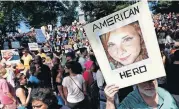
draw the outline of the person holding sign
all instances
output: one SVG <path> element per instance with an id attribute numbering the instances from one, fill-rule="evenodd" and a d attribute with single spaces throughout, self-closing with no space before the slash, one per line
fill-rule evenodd
<path id="1" fill-rule="evenodd" d="M 135 90 L 128 94 L 128 95 L 120 104 L 117 108 L 118 109 L 134 109 L 139 108 L 144 109 L 179 109 L 176 103 L 176 102 L 170 93 L 162 88 L 158 87 L 158 84 L 156 79 L 154 80 L 152 80 L 145 82 L 137 84 L 137 88 Z M 104 90 L 106 94 L 107 98 L 106 109 L 115 109 L 114 102 L 114 96 L 118 91 L 119 87 L 115 85 L 107 85 Z"/>
<path id="2" fill-rule="evenodd" d="M 30 67 L 30 65 L 29 64 L 32 59 L 33 59 L 31 55 L 29 54 L 27 50 L 25 50 L 23 51 L 23 55 L 21 59 L 22 61 L 23 59 L 25 69 L 29 69 Z"/>
<path id="3" fill-rule="evenodd" d="M 135 22 L 130 24 L 122 27 L 110 32 L 105 34 L 101 36 L 101 40 L 104 47 L 107 55 L 110 58 L 108 58 L 113 65 L 114 63 L 115 68 L 120 68 L 120 67 L 128 65 L 145 59 L 148 58 L 148 57 L 145 45 L 141 31 L 141 30 L 137 21 Z"/>

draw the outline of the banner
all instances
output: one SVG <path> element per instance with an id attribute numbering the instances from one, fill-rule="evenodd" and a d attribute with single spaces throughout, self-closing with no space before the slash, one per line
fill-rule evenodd
<path id="1" fill-rule="evenodd" d="M 85 31 L 96 57 L 107 84 L 115 84 L 122 88 L 136 84 L 146 81 L 165 76 L 166 75 L 162 61 L 161 54 L 159 48 L 152 18 L 149 9 L 147 1 L 142 1 L 121 10 L 84 26 Z"/>
<path id="2" fill-rule="evenodd" d="M 44 34 L 41 29 L 35 29 L 36 35 L 37 44 L 38 43 L 46 43 L 46 39 Z"/>
<path id="3" fill-rule="evenodd" d="M 7 63 L 5 64 L 9 65 L 13 63 L 20 63 L 20 59 L 18 51 L 17 51 L 14 49 L 11 49 L 7 50 L 1 50 L 1 54 L 2 58 L 1 63 Z"/>
<path id="4" fill-rule="evenodd" d="M 38 51 L 39 50 L 38 45 L 37 43 L 28 43 L 29 49 L 29 50 L 34 51 Z"/>
<path id="5" fill-rule="evenodd" d="M 13 48 L 17 49 L 20 48 L 20 44 L 19 41 L 14 41 L 16 42 L 11 42 L 12 49 Z"/>

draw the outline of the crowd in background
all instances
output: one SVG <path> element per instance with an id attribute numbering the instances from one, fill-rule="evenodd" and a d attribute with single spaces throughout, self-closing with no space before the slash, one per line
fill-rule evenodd
<path id="1" fill-rule="evenodd" d="M 51 109 L 69 108 L 74 109 L 103 109 L 106 107 L 100 107 L 101 101 L 105 102 L 104 92 L 105 82 L 104 78 L 95 57 L 92 49 L 87 38 L 82 24 L 77 22 L 70 26 L 66 26 L 54 27 L 51 29 L 44 25 L 44 34 L 47 41 L 39 44 L 39 51 L 30 51 L 28 48 L 28 43 L 32 42 L 36 42 L 36 34 L 33 28 L 30 32 L 9 37 L 4 39 L 4 49 L 12 49 L 11 42 L 16 41 L 20 41 L 20 47 L 21 48 L 17 49 L 21 58 L 21 62 L 19 63 L 9 65 L 1 61 L 0 76 L 0 96 L 1 106 L 0 108 L 5 109 Z M 166 71 L 167 75 L 166 77 L 158 79 L 159 86 L 164 88 L 168 91 L 175 96 L 179 95 L 179 88 L 177 88 L 177 83 L 179 82 L 177 78 L 179 76 L 177 72 L 179 67 L 179 46 L 178 42 L 179 36 L 179 15 L 174 13 L 170 13 L 166 14 L 158 14 L 153 16 L 155 29 L 161 52 L 161 54 Z M 118 94 L 116 96 L 116 105 L 126 97 L 134 89 L 132 85 L 131 87 L 120 89 Z"/>
<path id="2" fill-rule="evenodd" d="M 4 49 L 12 49 L 11 42 L 16 41 L 20 42 L 20 48 L 16 49 L 19 53 L 21 63 L 11 64 L 7 64 L 1 61 L 0 80 L 0 90 L 1 92 L 0 97 L 2 109 L 32 109 L 58 109 L 62 108 L 66 109 L 70 108 L 71 109 L 88 109 L 98 109 L 100 102 L 100 91 L 104 92 L 103 91 L 105 84 L 103 76 L 97 63 L 96 59 L 87 39 L 87 38 L 81 24 L 77 23 L 71 26 L 64 26 L 53 28 L 51 31 L 47 26 L 45 29 L 44 34 L 46 38 L 46 43 L 39 43 L 39 51 L 31 51 L 28 47 L 28 43 L 36 42 L 35 36 L 36 34 L 34 29 L 27 33 L 23 34 L 19 34 L 14 37 L 12 36 L 4 40 Z"/>

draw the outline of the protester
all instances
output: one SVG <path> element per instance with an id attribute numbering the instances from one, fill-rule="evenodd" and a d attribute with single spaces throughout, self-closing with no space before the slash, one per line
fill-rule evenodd
<path id="1" fill-rule="evenodd" d="M 51 82 L 51 73 L 50 69 L 46 64 L 45 66 L 42 62 L 42 58 L 40 56 L 36 56 L 34 60 L 34 62 L 36 67 L 36 71 L 35 76 L 39 79 L 41 83 L 41 87 L 45 87 L 50 88 L 52 87 Z"/>
<path id="2" fill-rule="evenodd" d="M 30 62 L 33 58 L 32 57 L 28 52 L 29 51 L 25 50 L 23 51 L 23 55 L 21 59 L 23 60 L 24 66 L 27 70 L 28 69 L 30 68 Z"/>
<path id="3" fill-rule="evenodd" d="M 78 61 L 81 65 L 83 69 L 84 71 L 85 69 L 85 65 L 84 65 L 87 60 L 86 61 L 87 52 L 87 48 L 83 47 L 85 48 L 80 48 L 80 56 L 78 60 Z"/>
<path id="4" fill-rule="evenodd" d="M 27 89 L 26 87 L 27 83 L 27 79 L 25 75 L 21 73 L 19 73 L 16 77 L 16 93 L 18 104 L 19 102 L 19 107 L 17 108 L 22 109 L 32 109 L 30 102 L 30 100 L 31 88 Z"/>
<path id="5" fill-rule="evenodd" d="M 65 105 L 64 101 L 66 101 L 63 91 L 63 89 L 62 82 L 65 76 L 65 74 L 63 73 L 65 73 L 63 68 L 60 64 L 56 66 L 56 69 L 53 69 L 59 72 L 58 73 L 55 79 L 56 80 L 55 83 L 54 82 L 56 89 L 55 87 L 57 95 L 58 96 L 58 100 L 60 105 Z"/>
<path id="6" fill-rule="evenodd" d="M 12 86 L 8 83 L 6 79 L 7 77 L 7 72 L 5 68 L 1 68 L 0 71 L 0 103 L 3 105 L 2 109 L 15 109 L 17 107 L 16 104 L 15 92 Z"/>
<path id="7" fill-rule="evenodd" d="M 169 92 L 165 90 L 162 88 L 158 87 L 158 85 L 157 80 L 151 80 L 146 82 L 145 82 L 138 84 L 137 83 L 137 88 L 133 91 L 121 102 L 119 106 L 117 106 L 117 109 L 134 108 L 143 108 L 148 109 L 153 108 L 168 109 L 172 108 L 174 109 L 178 109 L 176 102 Z M 106 109 L 115 109 L 114 100 L 114 94 L 118 92 L 119 87 L 115 85 L 109 85 L 105 87 L 105 91 L 107 98 Z"/>
<path id="8" fill-rule="evenodd" d="M 31 102 L 32 100 L 32 108 L 35 109 L 60 109 L 61 106 L 58 105 L 58 101 L 56 97 L 53 93 L 53 91 L 48 88 L 37 88 L 33 89 L 31 93 L 32 98 Z"/>
<path id="9" fill-rule="evenodd" d="M 78 74 L 77 73 L 77 63 L 74 61 L 70 61 L 72 62 L 67 62 L 66 65 L 66 72 L 69 72 L 70 75 L 64 78 L 62 83 L 63 87 L 63 89 L 65 96 L 66 100 L 65 101 L 70 108 L 75 109 L 81 109 L 88 108 L 85 105 L 85 99 L 86 89 L 85 80 L 84 80 L 82 75 Z"/>

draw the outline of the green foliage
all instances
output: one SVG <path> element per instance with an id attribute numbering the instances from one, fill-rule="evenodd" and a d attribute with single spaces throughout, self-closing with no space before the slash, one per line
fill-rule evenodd
<path id="1" fill-rule="evenodd" d="M 61 24 L 64 25 L 71 25 L 74 20 L 78 20 L 76 18 L 77 14 L 76 9 L 78 5 L 79 5 L 77 1 L 69 2 L 71 1 L 64 1 L 63 4 L 67 6 L 66 7 L 62 14 L 61 19 Z"/>
<path id="2" fill-rule="evenodd" d="M 55 1 L 38 1 L 34 2 L 32 1 L 28 1 L 24 3 L 21 8 L 22 8 L 21 10 L 23 15 L 26 19 L 26 20 L 29 24 L 31 26 L 37 28 L 41 27 L 42 25 L 46 25 L 50 24 L 54 25 L 56 24 L 58 19 L 57 19 L 59 15 L 63 12 L 65 8 L 61 2 Z"/>
<path id="3" fill-rule="evenodd" d="M 86 16 L 88 16 L 89 17 L 88 22 L 91 22 L 95 20 L 99 19 L 112 13 L 119 10 L 124 8 L 136 2 L 124 1 L 126 2 L 122 1 L 81 1 L 82 4 L 81 9 L 85 12 Z"/>
<path id="4" fill-rule="evenodd" d="M 176 12 L 178 13 L 179 11 L 179 1 L 159 1 L 157 5 L 156 3 L 152 8 L 153 9 L 155 13 L 163 13 Z"/>

